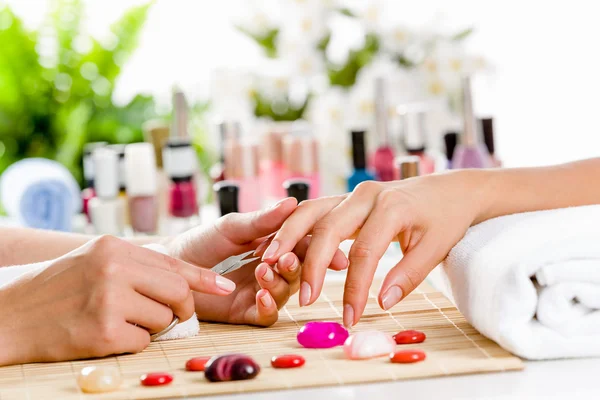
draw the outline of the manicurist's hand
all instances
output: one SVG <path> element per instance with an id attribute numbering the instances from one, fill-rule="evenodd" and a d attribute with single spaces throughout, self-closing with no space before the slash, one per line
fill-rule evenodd
<path id="1" fill-rule="evenodd" d="M 230 296 L 220 297 L 203 293 L 194 293 L 197 315 L 200 320 L 266 326 L 273 324 L 278 319 L 278 311 L 298 289 L 302 263 L 311 238 L 303 236 L 294 243 L 274 261 L 268 264 L 257 262 L 251 263 L 225 276 L 236 283 L 236 289 Z M 195 228 L 175 238 L 169 244 L 170 254 L 187 262 L 201 267 L 210 268 L 229 257 L 253 250 L 260 256 L 269 245 L 274 234 L 297 207 L 296 199 L 289 198 L 283 200 L 270 209 L 244 214 L 229 214 L 219 219 L 213 224 Z M 337 270 L 346 269 L 348 262 L 342 251 L 333 251 L 331 258 L 325 267 Z"/>
<path id="2" fill-rule="evenodd" d="M 233 282 L 210 271 L 198 268 L 180 260 L 140 247 L 110 236 L 103 236 L 53 261 L 47 268 L 23 277 L 10 285 L 0 289 L 0 365 L 31 362 L 58 361 L 139 352 L 150 343 L 150 334 L 160 331 L 169 325 L 175 315 L 182 321 L 189 319 L 194 311 L 193 291 L 211 294 L 216 297 L 227 295 L 236 289 Z"/>
<path id="3" fill-rule="evenodd" d="M 383 309 L 389 309 L 418 286 L 432 269 L 443 260 L 477 217 L 480 206 L 478 185 L 482 182 L 470 176 L 468 172 L 458 172 L 385 183 L 363 182 L 350 194 L 311 200 L 301 203 L 276 234 L 263 256 L 263 260 L 270 263 L 280 260 L 281 255 L 290 251 L 310 233 L 312 238 L 307 250 L 301 274 L 300 304 L 305 306 L 314 302 L 321 292 L 326 269 L 333 259 L 341 242 L 354 236 L 356 231 L 360 229 L 349 253 L 349 265 L 344 294 L 344 323 L 348 326 L 355 324 L 360 318 L 364 310 L 375 271 L 379 261 L 392 241 L 397 239 L 400 243 L 404 256 L 385 278 L 379 293 L 379 302 Z"/>

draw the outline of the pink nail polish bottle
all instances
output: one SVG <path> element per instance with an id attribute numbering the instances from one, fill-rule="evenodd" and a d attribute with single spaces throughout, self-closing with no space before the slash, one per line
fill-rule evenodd
<path id="1" fill-rule="evenodd" d="M 135 143 L 126 146 L 125 153 L 127 191 L 129 200 L 129 209 L 131 226 L 134 232 L 138 234 L 156 234 L 158 230 L 158 200 L 157 196 L 158 192 L 157 172 L 154 149 L 150 143 Z"/>
<path id="2" fill-rule="evenodd" d="M 283 184 L 285 176 L 285 166 L 283 160 L 283 139 L 286 133 L 284 125 L 272 125 L 267 128 L 262 141 L 262 157 L 260 163 L 260 173 L 262 184 L 267 198 L 267 202 L 273 203 L 285 197 L 285 192 L 283 188 Z"/>
<path id="3" fill-rule="evenodd" d="M 314 199 L 320 197 L 320 173 L 319 175 L 318 141 L 304 128 L 300 128 L 299 130 L 293 131 L 288 135 L 284 139 L 285 180 L 294 179 L 303 179 L 308 181 L 309 185 L 309 198 Z"/>
<path id="4" fill-rule="evenodd" d="M 376 115 L 375 126 L 376 134 L 378 142 L 378 146 L 373 156 L 372 164 L 378 181 L 390 181 L 394 179 L 394 151 L 390 143 L 388 122 L 387 117 L 387 109 L 385 97 L 385 82 L 383 78 L 377 78 L 375 84 L 375 108 Z"/>
<path id="5" fill-rule="evenodd" d="M 408 155 L 420 157 L 420 175 L 427 175 L 435 172 L 435 160 L 426 153 L 426 112 L 422 105 L 406 105 L 398 108 L 398 112 L 401 117 L 402 123 L 402 132 L 404 140 L 404 146 Z"/>
<path id="6" fill-rule="evenodd" d="M 83 157 L 83 171 L 85 183 L 85 188 L 82 192 L 83 212 L 86 216 L 89 223 L 91 223 L 91 216 L 89 210 L 89 202 L 96 196 L 94 187 L 95 185 L 95 175 L 94 162 L 92 156 L 94 150 L 108 145 L 108 142 L 91 142 L 93 143 L 88 143 L 84 146 Z"/>
<path id="7" fill-rule="evenodd" d="M 163 162 L 164 168 L 171 181 L 168 192 L 169 204 L 169 217 L 167 221 L 168 234 L 177 234 L 186 231 L 199 223 L 197 195 L 197 191 L 194 178 L 197 168 L 197 161 L 195 151 L 189 138 L 176 138 L 169 139 L 163 150 Z"/>
<path id="8" fill-rule="evenodd" d="M 237 183 L 239 187 L 239 209 L 241 213 L 255 211 L 261 208 L 262 204 L 263 191 L 260 184 L 258 146 L 250 140 L 244 139 L 238 140 L 228 140 L 225 151 L 225 163 L 226 167 L 225 174 L 226 178 Z"/>

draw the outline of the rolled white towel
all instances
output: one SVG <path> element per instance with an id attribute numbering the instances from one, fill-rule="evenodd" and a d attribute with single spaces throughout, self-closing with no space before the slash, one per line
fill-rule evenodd
<path id="1" fill-rule="evenodd" d="M 545 359 L 592 356 L 600 356 L 600 205 L 510 215 L 493 219 L 472 227 L 450 253 L 443 265 L 456 305 L 470 323 L 483 334 L 515 354 L 528 359 Z"/>

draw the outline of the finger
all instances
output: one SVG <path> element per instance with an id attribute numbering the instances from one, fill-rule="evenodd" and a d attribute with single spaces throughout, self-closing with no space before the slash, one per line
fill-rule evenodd
<path id="1" fill-rule="evenodd" d="M 135 326 L 129 323 L 124 323 L 122 327 L 119 330 L 119 339 L 115 341 L 110 350 L 102 356 L 117 354 L 138 353 L 144 350 L 151 342 L 150 333 L 145 329 L 139 326 Z"/>
<path id="2" fill-rule="evenodd" d="M 132 293 L 123 300 L 123 306 L 127 322 L 146 328 L 151 333 L 155 333 L 161 331 L 172 322 L 174 313 L 170 307 L 152 300 L 138 293 Z"/>
<path id="3" fill-rule="evenodd" d="M 290 298 L 290 286 L 285 279 L 283 279 L 281 275 L 273 270 L 267 263 L 261 263 L 255 270 L 255 275 L 261 289 L 269 290 L 271 296 L 275 301 L 279 306 L 279 304 L 283 305 Z"/>
<path id="4" fill-rule="evenodd" d="M 305 258 L 302 269 L 300 295 L 300 305 L 305 306 L 313 303 L 318 297 L 321 291 L 326 269 L 331 263 L 340 243 L 353 234 L 355 230 L 362 226 L 372 209 L 375 198 L 373 191 L 366 191 L 370 187 L 363 185 L 366 189 L 356 191 L 316 224 L 313 230 L 312 239 Z"/>
<path id="5" fill-rule="evenodd" d="M 150 268 L 139 264 L 129 266 L 127 269 L 130 281 L 134 290 L 152 300 L 169 306 L 178 317 L 183 321 L 187 320 L 193 315 L 194 309 L 194 303 L 190 287 L 185 279 L 176 273 L 158 268 Z"/>
<path id="6" fill-rule="evenodd" d="M 271 243 L 263 255 L 262 260 L 272 264 L 276 262 L 280 255 L 292 251 L 296 245 L 301 240 L 312 231 L 313 227 L 317 222 L 345 199 L 346 195 L 342 196 L 327 197 L 314 200 L 310 200 L 302 202 L 283 224 L 276 234 Z"/>
<path id="7" fill-rule="evenodd" d="M 368 299 L 370 287 L 378 264 L 388 248 L 391 241 L 403 228 L 406 221 L 403 217 L 402 211 L 398 211 L 394 206 L 385 204 L 380 199 L 363 226 L 359 235 L 353 243 L 349 252 L 349 266 L 344 289 L 343 314 L 344 325 L 351 327 L 359 320 L 363 313 Z M 392 224 L 389 220 L 392 214 L 394 220 Z"/>
<path id="8" fill-rule="evenodd" d="M 382 284 L 379 295 L 379 304 L 384 310 L 388 310 L 415 289 L 427 276 L 445 257 L 448 253 L 438 248 L 437 240 L 430 234 L 424 236 L 414 247 L 407 251 L 402 260 L 393 268 L 388 273 Z"/>
<path id="9" fill-rule="evenodd" d="M 260 326 L 269 326 L 273 324 L 277 321 L 278 317 L 278 310 L 275 302 L 268 290 L 262 289 L 256 293 L 256 307 L 251 309 L 254 313 L 253 324 Z"/>
<path id="10" fill-rule="evenodd" d="M 348 267 L 349 263 L 348 259 L 342 251 L 338 248 L 329 266 L 329 269 L 340 271 L 344 270 Z M 304 260 L 312 238 L 311 236 L 307 236 L 299 242 L 294 249 L 292 253 L 296 254 L 301 262 Z"/>
<path id="11" fill-rule="evenodd" d="M 235 290 L 235 283 L 232 281 L 212 271 L 205 268 L 201 268 L 161 253 L 145 248 L 136 246 L 132 246 L 130 253 L 130 257 L 137 262 L 143 265 L 174 273 L 180 275 L 187 283 L 190 289 L 196 291 L 209 294 L 227 295 Z"/>
<path id="12" fill-rule="evenodd" d="M 295 253 L 286 253 L 280 257 L 277 263 L 276 268 L 279 274 L 286 282 L 289 285 L 299 284 L 299 280 L 301 268 L 299 267 L 301 266 L 299 258 Z"/>

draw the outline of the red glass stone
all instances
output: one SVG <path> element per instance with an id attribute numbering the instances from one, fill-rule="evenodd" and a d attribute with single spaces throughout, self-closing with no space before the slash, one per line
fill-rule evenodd
<path id="1" fill-rule="evenodd" d="M 425 341 L 426 337 L 425 333 L 418 331 L 412 330 L 399 331 L 396 335 L 392 336 L 397 344 L 406 344 L 421 343 Z"/>
<path id="2" fill-rule="evenodd" d="M 305 358 L 299 355 L 289 354 L 287 355 L 275 356 L 271 359 L 271 363 L 272 367 L 277 368 L 294 368 L 303 366 L 305 363 Z"/>
<path id="3" fill-rule="evenodd" d="M 161 372 L 151 373 L 145 374 L 140 377 L 140 381 L 142 385 L 147 386 L 156 386 L 167 385 L 173 381 L 173 376 L 167 373 Z"/>
<path id="4" fill-rule="evenodd" d="M 425 360 L 426 355 L 423 351 L 419 350 L 404 350 L 389 354 L 391 363 L 412 363 L 419 362 Z"/>
<path id="5" fill-rule="evenodd" d="M 205 370 L 205 366 L 208 361 L 212 357 L 196 357 L 191 359 L 186 362 L 186 370 L 189 371 L 203 371 Z"/>

